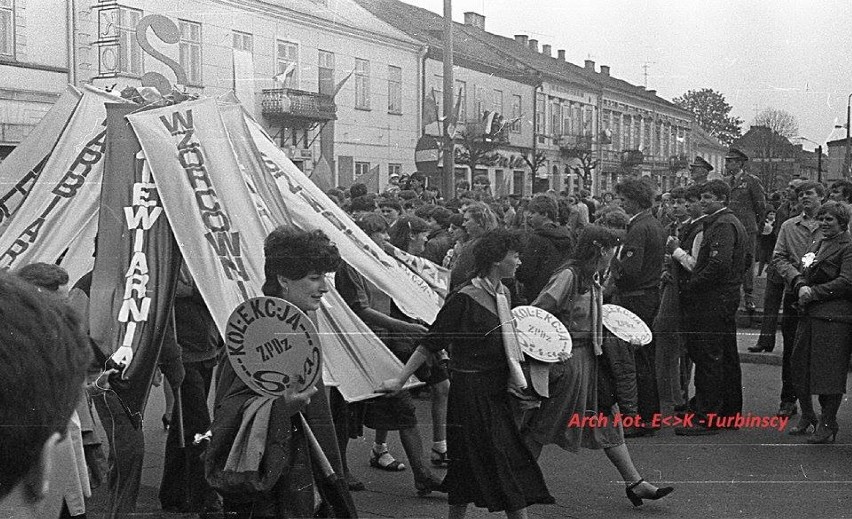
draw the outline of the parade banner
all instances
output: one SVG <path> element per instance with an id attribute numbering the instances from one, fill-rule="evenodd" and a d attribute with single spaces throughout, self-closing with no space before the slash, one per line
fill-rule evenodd
<path id="1" fill-rule="evenodd" d="M 391 377 L 401 369 L 401 363 L 369 327 L 365 325 L 344 302 L 334 287 L 333 279 L 328 280 L 329 293 L 324 298 L 324 312 L 318 312 L 318 325 L 323 341 L 323 378 L 326 383 L 338 387 L 348 401 L 362 400 L 377 396 L 372 389 L 379 382 Z M 284 205 L 273 177 L 257 159 L 260 155 L 248 131 L 241 108 L 231 96 L 225 96 L 219 100 L 220 112 L 244 178 L 257 206 L 261 205 L 264 211 L 270 213 L 273 224 L 262 218 L 268 232 L 278 225 L 294 226 L 288 208 Z M 364 362 L 357 359 L 368 359 L 369 370 L 362 369 Z M 410 272 L 408 273 L 420 284 L 426 283 Z M 261 196 L 269 203 L 257 202 L 257 195 Z M 327 311 L 332 306 L 335 311 Z"/>
<path id="2" fill-rule="evenodd" d="M 18 216 L 12 219 L 0 238 L 0 268 L 14 268 L 38 261 L 52 263 L 56 261 L 80 233 L 84 225 L 97 211 L 104 168 L 104 155 L 106 135 L 104 102 L 122 101 L 120 99 L 92 88 L 86 88 L 72 117 L 26 199 L 18 209 Z"/>
<path id="3" fill-rule="evenodd" d="M 425 282 L 427 286 L 438 294 L 442 300 L 445 299 L 449 291 L 450 277 L 450 270 L 434 263 L 427 259 L 413 255 L 387 243 L 386 246 L 386 252 L 403 266 L 410 271 L 413 276 L 413 281 L 419 285 Z"/>
<path id="4" fill-rule="evenodd" d="M 338 247 L 344 259 L 383 292 L 392 298 L 402 312 L 413 318 L 417 318 L 429 323 L 433 322 L 442 304 L 442 298 L 425 283 L 416 283 L 407 271 L 375 244 L 352 220 L 344 211 L 335 204 L 289 160 L 283 150 L 276 146 L 257 122 L 247 117 L 246 122 L 254 143 L 269 174 L 276 180 L 279 195 L 289 210 L 293 225 L 302 230 L 319 229 L 326 233 Z"/>
<path id="5" fill-rule="evenodd" d="M 93 273 L 89 312 L 90 335 L 106 354 L 118 364 L 123 365 L 122 376 L 111 379 L 112 386 L 129 410 L 132 419 L 144 410 L 165 334 L 170 324 L 175 288 L 180 267 L 181 257 L 159 197 L 159 192 L 133 132 L 124 117 L 139 106 L 109 103 L 107 107 L 106 174 L 103 183 L 98 224 L 98 252 Z"/>
<path id="6" fill-rule="evenodd" d="M 57 142 L 70 119 L 82 95 L 80 91 L 69 85 L 61 96 L 30 133 L 0 164 L 0 234 L 23 202 L 40 176 Z"/>
<path id="7" fill-rule="evenodd" d="M 385 395 L 375 391 L 383 381 L 400 375 L 404 364 L 379 340 L 368 326 L 354 314 L 336 290 L 332 288 L 324 297 L 320 309 L 317 313 L 317 319 L 323 345 L 324 357 L 324 381 L 328 385 L 337 387 L 347 402 L 356 402 Z M 424 385 L 413 375 L 403 388 L 407 389 Z"/>
<path id="8" fill-rule="evenodd" d="M 213 99 L 202 99 L 129 115 L 129 120 L 151 167 L 166 215 L 171 222 L 180 222 L 172 227 L 188 268 L 209 308 L 222 336 L 226 337 L 226 327 L 231 310 L 252 297 L 259 296 L 263 280 L 263 242 L 267 234 L 250 193 L 239 171 L 239 166 Z"/>

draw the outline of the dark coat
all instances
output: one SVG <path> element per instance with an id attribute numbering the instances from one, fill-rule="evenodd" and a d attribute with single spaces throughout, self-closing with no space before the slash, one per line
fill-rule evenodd
<path id="1" fill-rule="evenodd" d="M 648 211 L 644 211 L 636 216 L 628 226 L 620 258 L 613 258 L 612 268 L 615 279 L 615 284 L 620 295 L 627 295 L 637 292 L 658 289 L 660 278 L 663 271 L 663 263 L 665 252 L 666 232 L 660 222 Z"/>
<path id="2" fill-rule="evenodd" d="M 568 228 L 554 224 L 547 224 L 528 234 L 524 249 L 520 255 L 521 263 L 516 272 L 516 279 L 523 284 L 523 297 L 530 302 L 535 300 L 554 272 L 567 260 L 573 249 L 574 243 L 573 235 Z"/>
<path id="3" fill-rule="evenodd" d="M 813 394 L 830 394 L 845 393 L 847 372 L 852 344 L 852 254 L 852 238 L 845 232 L 837 236 L 818 241 L 809 248 L 808 253 L 815 253 L 814 261 L 794 281 L 794 294 L 803 286 L 811 287 L 815 299 L 805 306 L 800 317 L 795 344 L 791 358 L 793 378 L 797 386 Z"/>
<path id="4" fill-rule="evenodd" d="M 717 299 L 722 298 L 738 297 L 746 265 L 745 261 L 746 249 L 746 233 L 741 221 L 727 208 L 717 213 L 704 218 L 703 236 L 695 267 L 684 288 L 683 296 L 691 301 L 705 300 L 709 297 Z"/>
<path id="5" fill-rule="evenodd" d="M 758 232 L 758 224 L 763 222 L 766 210 L 766 199 L 763 187 L 759 179 L 745 171 L 737 182 L 736 176 L 730 177 L 731 193 L 728 207 L 742 223 L 747 233 L 753 234 Z"/>
<path id="6" fill-rule="evenodd" d="M 448 250 L 452 248 L 455 243 L 455 241 L 447 229 L 440 228 L 430 233 L 427 239 L 423 253 L 421 253 L 421 257 L 427 259 L 440 266 L 441 265 Z"/>

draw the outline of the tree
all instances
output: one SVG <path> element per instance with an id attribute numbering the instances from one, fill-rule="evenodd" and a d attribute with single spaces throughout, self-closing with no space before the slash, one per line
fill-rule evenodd
<path id="1" fill-rule="evenodd" d="M 574 159 L 571 164 L 571 169 L 581 178 L 583 187 L 590 190 L 592 183 L 592 174 L 599 164 L 599 160 L 595 158 L 595 154 L 591 150 L 582 148 L 577 148 L 564 151 L 564 157 Z"/>
<path id="2" fill-rule="evenodd" d="M 797 120 L 795 116 L 783 110 L 771 108 L 765 108 L 755 116 L 752 126 L 763 126 L 768 128 L 773 132 L 787 139 L 793 138 L 799 135 L 799 128 Z"/>
<path id="3" fill-rule="evenodd" d="M 546 156 L 544 152 L 540 151 L 536 151 L 534 156 L 531 149 L 528 156 L 525 152 L 522 156 L 524 160 L 530 168 L 534 177 L 540 167 L 546 163 Z"/>
<path id="4" fill-rule="evenodd" d="M 690 90 L 680 97 L 673 99 L 674 104 L 695 114 L 697 124 L 709 134 L 715 137 L 728 146 L 736 139 L 741 136 L 743 120 L 729 115 L 732 109 L 722 94 L 711 89 L 705 88 L 697 91 Z"/>
<path id="5" fill-rule="evenodd" d="M 455 150 L 455 158 L 457 163 L 469 166 L 471 172 L 475 172 L 477 166 L 492 166 L 501 157 L 493 151 L 502 143 L 498 140 L 488 140 L 484 139 L 481 129 L 472 124 L 471 127 L 458 133 L 458 144 Z"/>

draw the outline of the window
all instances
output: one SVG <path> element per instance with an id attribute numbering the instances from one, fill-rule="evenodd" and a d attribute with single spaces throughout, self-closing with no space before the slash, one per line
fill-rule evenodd
<path id="1" fill-rule="evenodd" d="M 481 119 L 483 115 L 487 108 L 486 107 L 484 98 L 485 94 L 484 88 L 479 86 L 474 86 L 474 109 L 475 115 L 477 120 Z"/>
<path id="2" fill-rule="evenodd" d="M 466 107 L 466 83 L 463 81 L 455 80 L 455 88 L 456 92 L 455 94 L 461 97 L 459 104 L 458 122 L 462 124 L 467 120 Z"/>
<path id="3" fill-rule="evenodd" d="M 0 0 L 0 56 L 7 57 L 14 57 L 15 53 L 14 44 L 15 44 L 14 37 L 14 9 L 13 0 Z"/>
<path id="4" fill-rule="evenodd" d="M 559 135 L 563 133 L 561 126 L 562 121 L 561 112 L 561 106 L 558 98 L 553 98 L 551 106 L 551 133 L 554 135 Z"/>
<path id="5" fill-rule="evenodd" d="M 510 127 L 510 131 L 516 133 L 521 133 L 521 122 L 522 112 L 521 114 L 522 99 L 520 95 L 512 95 L 512 111 L 511 115 L 512 121 Z"/>
<path id="6" fill-rule="evenodd" d="M 179 20 L 180 35 L 179 50 L 179 61 L 181 66 L 185 71 L 187 75 L 187 83 L 197 85 L 202 85 L 201 58 L 201 24 L 189 21 Z"/>
<path id="7" fill-rule="evenodd" d="M 356 179 L 362 175 L 367 174 L 370 170 L 370 162 L 355 162 L 355 177 Z"/>
<path id="8" fill-rule="evenodd" d="M 250 52 L 253 52 L 253 37 L 251 34 L 238 31 L 233 31 L 233 48 L 237 50 L 242 50 Z"/>
<path id="9" fill-rule="evenodd" d="M 388 66 L 388 112 L 394 114 L 402 114 L 402 69 L 394 66 Z"/>
<path id="10" fill-rule="evenodd" d="M 503 91 L 495 89 L 492 96 L 492 106 L 491 110 L 498 113 L 502 115 L 504 114 L 503 103 Z"/>
<path id="11" fill-rule="evenodd" d="M 335 86 L 334 79 L 335 59 L 335 55 L 330 52 L 320 50 L 318 54 L 318 93 L 330 95 L 333 93 Z"/>
<path id="12" fill-rule="evenodd" d="M 399 175 L 401 175 L 402 171 L 402 165 L 400 164 L 390 163 L 388 166 L 388 176 L 390 176 L 394 174 Z"/>
<path id="13" fill-rule="evenodd" d="M 538 134 L 544 133 L 545 127 L 545 122 L 546 98 L 543 93 L 536 93 L 536 113 L 535 118 L 536 126 L 536 130 Z"/>
<path id="14" fill-rule="evenodd" d="M 299 71 L 299 44 L 281 40 L 276 40 L 276 69 L 274 73 L 278 78 L 278 82 L 283 84 L 287 88 L 299 89 L 299 79 L 298 75 Z"/>
<path id="15" fill-rule="evenodd" d="M 370 110 L 370 61 L 356 58 L 355 63 L 355 108 L 359 109 Z"/>
<path id="16" fill-rule="evenodd" d="M 120 7 L 118 14 L 119 54 L 119 71 L 135 75 L 142 75 L 143 71 L 143 61 L 141 49 L 136 39 L 136 26 L 139 22 L 142 16 L 142 11 L 123 7 Z"/>

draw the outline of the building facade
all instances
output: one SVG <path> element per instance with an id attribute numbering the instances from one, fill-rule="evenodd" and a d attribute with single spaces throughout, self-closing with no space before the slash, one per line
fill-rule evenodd
<path id="1" fill-rule="evenodd" d="M 69 45 L 69 28 L 73 22 L 73 9 L 57 9 L 65 6 L 54 0 L 0 0 L 0 160 L 7 156 L 32 130 L 65 89 L 67 84 L 76 82 L 69 64 L 75 60 Z"/>
<path id="2" fill-rule="evenodd" d="M 101 87 L 139 85 L 145 72 L 158 72 L 175 81 L 169 62 L 181 67 L 187 75 L 186 91 L 214 97 L 234 91 L 248 111 L 261 122 L 299 168 L 310 173 L 321 158 L 328 164 L 334 184 L 348 186 L 360 175 L 377 171 L 383 180 L 389 171 L 413 167 L 419 112 L 420 44 L 374 17 L 351 0 L 293 0 L 265 1 L 183 0 L 178 11 L 169 0 L 133 0 L 90 2 L 78 0 L 74 3 L 78 22 L 73 39 L 81 57 L 76 72 L 79 81 L 90 81 Z M 134 28 L 145 15 L 164 15 L 176 25 L 179 35 L 175 44 L 164 43 L 149 29 L 146 38 L 159 56 L 143 50 L 136 39 Z"/>

